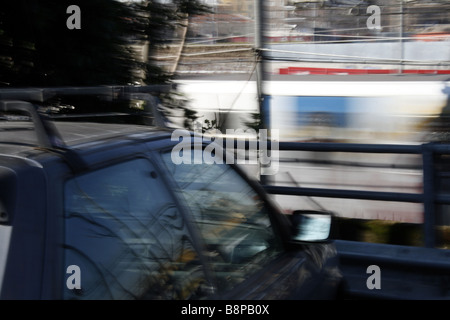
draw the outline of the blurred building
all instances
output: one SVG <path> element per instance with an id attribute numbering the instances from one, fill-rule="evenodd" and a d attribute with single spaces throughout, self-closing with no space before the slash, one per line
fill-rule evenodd
<path id="1" fill-rule="evenodd" d="M 203 3 L 211 7 L 212 13 L 208 14 L 194 16 L 190 17 L 189 26 L 187 34 L 187 40 L 191 42 L 199 41 L 203 42 L 208 41 L 215 43 L 218 41 L 223 42 L 233 38 L 237 38 L 244 42 L 251 42 L 254 34 L 254 0 L 203 0 Z"/>
<path id="2" fill-rule="evenodd" d="M 386 37 L 392 37 L 407 36 L 422 32 L 426 28 L 450 23 L 450 1 L 430 1 L 424 0 L 420 1 L 400 0 L 395 1 L 387 0 L 374 0 L 370 1 L 364 0 L 288 0 L 288 4 L 294 7 L 294 10 L 290 11 L 287 20 L 290 24 L 295 24 L 297 28 L 306 28 L 314 31 L 315 39 L 320 41 L 329 40 L 335 40 L 341 36 L 367 36 L 374 35 Z M 366 10 L 371 4 L 380 7 L 381 30 L 368 29 L 366 24 L 370 14 Z"/>
<path id="3" fill-rule="evenodd" d="M 422 32 L 428 28 L 443 25 L 450 24 L 450 2 L 446 0 L 435 1 L 421 0 L 399 0 L 395 1 L 385 0 L 267 0 L 263 1 L 265 13 L 265 27 L 266 35 L 270 41 L 280 42 L 293 41 L 330 41 L 359 40 L 351 37 L 365 37 L 374 36 L 388 38 L 396 38 L 400 36 L 412 36 Z M 204 35 L 210 36 L 231 37 L 253 33 L 256 0 L 203 0 L 213 9 L 214 13 L 203 17 L 191 17 L 190 35 L 198 37 Z M 367 13 L 367 9 L 371 4 L 380 7 L 381 17 L 381 29 L 377 30 L 367 28 L 367 21 L 371 14 Z M 302 34 L 306 37 L 292 37 Z"/>

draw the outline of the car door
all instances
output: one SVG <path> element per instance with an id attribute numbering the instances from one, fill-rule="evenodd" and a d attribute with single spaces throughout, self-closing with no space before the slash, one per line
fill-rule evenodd
<path id="1" fill-rule="evenodd" d="M 327 278 L 323 271 L 329 255 L 334 255 L 326 244 L 299 245 L 289 248 L 286 242 L 290 236 L 288 227 L 283 216 L 266 201 L 265 194 L 259 190 L 234 166 L 223 163 L 206 163 L 202 161 L 195 161 L 184 163 L 174 163 L 170 150 L 165 150 L 161 156 L 166 167 L 176 186 L 178 196 L 184 200 L 191 213 L 192 219 L 204 243 L 203 255 L 207 257 L 208 266 L 214 276 L 214 282 L 218 298 L 233 299 L 271 299 L 318 298 L 317 289 L 325 294 L 333 292 L 328 288 L 322 288 Z"/>
<path id="2" fill-rule="evenodd" d="M 74 177 L 65 183 L 65 223 L 64 268 L 71 271 L 66 275 L 63 299 L 165 299 L 200 299 L 208 295 L 201 290 L 208 282 L 195 241 L 191 235 L 187 221 L 180 212 L 176 202 L 167 188 L 164 180 L 149 159 L 142 157 L 124 161 Z"/>

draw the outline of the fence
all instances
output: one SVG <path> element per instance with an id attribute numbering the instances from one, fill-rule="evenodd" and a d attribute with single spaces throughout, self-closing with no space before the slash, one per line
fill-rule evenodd
<path id="1" fill-rule="evenodd" d="M 305 151 L 328 152 L 368 153 L 397 154 L 416 154 L 422 156 L 423 189 L 421 193 L 408 193 L 369 191 L 362 191 L 335 189 L 292 187 L 269 185 L 264 184 L 266 191 L 272 194 L 299 196 L 307 196 L 337 198 L 372 200 L 402 202 L 422 203 L 424 210 L 424 222 L 423 227 L 425 248 L 434 248 L 436 245 L 436 212 L 435 208 L 437 204 L 450 204 L 450 196 L 440 191 L 436 183 L 436 177 L 443 173 L 438 172 L 435 168 L 435 160 L 437 155 L 450 155 L 450 145 L 445 144 L 429 143 L 414 145 L 370 144 L 330 143 L 312 143 L 290 142 L 278 142 L 279 151 Z M 270 148 L 270 142 L 267 147 Z"/>
<path id="2" fill-rule="evenodd" d="M 450 145 L 444 144 L 427 143 L 419 145 L 360 144 L 279 142 L 279 151 L 301 151 L 400 154 L 412 154 L 421 155 L 423 188 L 421 193 L 401 193 L 314 188 L 292 187 L 269 185 L 264 184 L 265 189 L 272 194 L 372 200 L 422 203 L 424 210 L 424 221 L 423 228 L 425 248 L 340 240 L 335 241 L 340 260 L 340 266 L 345 282 L 342 292 L 342 299 L 450 299 L 450 266 L 448 250 L 435 249 L 437 236 L 436 231 L 436 204 L 450 204 L 450 196 L 444 193 L 438 185 L 437 178 L 449 176 L 445 172 L 438 171 L 437 155 L 450 155 Z M 374 265 L 379 267 L 383 274 L 381 287 L 374 290 L 367 285 L 368 277 L 367 268 Z"/>

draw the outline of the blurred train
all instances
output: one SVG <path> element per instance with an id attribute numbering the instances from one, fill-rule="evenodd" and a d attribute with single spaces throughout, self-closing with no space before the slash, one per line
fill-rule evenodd
<path id="1" fill-rule="evenodd" d="M 446 120 L 450 113 L 450 75 L 380 76 L 357 75 L 357 76 L 271 76 L 271 80 L 263 82 L 262 92 L 264 96 L 264 120 L 270 128 L 279 130 L 280 141 L 330 141 L 372 143 L 397 143 L 420 142 L 439 139 L 445 139 L 450 131 L 450 124 Z M 178 80 L 179 90 L 185 94 L 190 102 L 189 106 L 199 114 L 200 119 L 214 119 L 221 124 L 221 128 L 243 128 L 251 122 L 251 114 L 258 113 L 257 86 L 254 79 L 247 80 L 242 77 L 217 77 L 205 76 Z"/>
<path id="2" fill-rule="evenodd" d="M 272 76 L 270 81 L 265 81 L 262 88 L 265 122 L 271 129 L 278 129 L 280 141 L 309 141 L 367 143 L 412 144 L 434 141 L 450 141 L 450 75 L 320 75 L 314 76 L 284 75 Z M 421 156 L 392 154 L 388 155 L 333 153 L 301 153 L 285 151 L 280 153 L 280 166 L 277 174 L 270 177 L 271 183 L 276 185 L 395 192 L 407 192 L 416 193 L 422 191 Z M 179 88 L 190 101 L 190 107 L 198 112 L 200 121 L 215 119 L 221 124 L 221 132 L 226 128 L 245 128 L 254 119 L 250 116 L 258 113 L 257 89 L 256 80 L 243 77 L 204 76 L 178 80 Z M 423 223 L 423 204 L 412 203 L 356 200 L 349 199 L 298 197 L 275 195 L 275 198 L 286 213 L 299 208 L 311 209 L 324 208 L 344 217 L 367 219 L 392 220 L 413 223 Z M 247 168 L 248 172 L 258 177 L 257 168 Z"/>

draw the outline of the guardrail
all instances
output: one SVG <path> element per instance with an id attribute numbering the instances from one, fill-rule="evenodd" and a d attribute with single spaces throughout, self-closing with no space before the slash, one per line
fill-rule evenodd
<path id="1" fill-rule="evenodd" d="M 450 145 L 445 144 L 429 143 L 417 145 L 364 144 L 279 142 L 278 149 L 282 151 L 348 152 L 353 153 L 410 154 L 422 155 L 423 187 L 421 193 L 410 193 L 363 191 L 315 188 L 291 187 L 268 185 L 263 186 L 271 194 L 372 200 L 402 202 L 422 203 L 424 210 L 424 221 L 423 225 L 424 241 L 424 247 L 420 247 L 341 240 L 335 240 L 336 246 L 340 259 L 340 265 L 344 278 L 344 284 L 341 299 L 450 299 L 450 251 L 435 248 L 437 239 L 436 228 L 436 204 L 450 204 L 450 196 L 441 191 L 437 181 L 441 174 L 436 167 L 436 155 L 450 155 Z M 371 275 L 368 269 L 374 266 L 380 270 L 379 279 L 379 287 L 375 288 L 369 285 Z"/>
<path id="2" fill-rule="evenodd" d="M 361 242 L 340 240 L 335 240 L 337 251 L 339 255 L 340 268 L 344 278 L 344 284 L 339 299 L 382 299 L 386 300 L 403 299 L 437 300 L 450 299 L 450 251 L 441 249 Z M 372 271 L 371 267 L 377 267 L 378 274 Z M 373 286 L 377 281 L 377 287 Z"/>
<path id="3" fill-rule="evenodd" d="M 435 179 L 437 175 L 435 168 L 435 159 L 436 155 L 450 154 L 450 145 L 446 144 L 428 143 L 417 145 L 370 144 L 336 143 L 314 143 L 292 142 L 278 142 L 278 149 L 281 151 L 305 151 L 328 152 L 368 153 L 401 154 L 416 154 L 422 156 L 423 188 L 422 193 L 401 193 L 370 191 L 362 191 L 335 189 L 292 187 L 269 185 L 264 185 L 265 190 L 272 194 L 299 196 L 307 196 L 337 198 L 357 199 L 387 201 L 402 202 L 422 203 L 424 207 L 424 222 L 423 226 L 425 247 L 432 248 L 436 246 L 436 215 L 435 208 L 436 204 L 450 204 L 450 196 L 440 192 L 436 185 Z M 270 142 L 267 147 L 270 148 Z"/>

